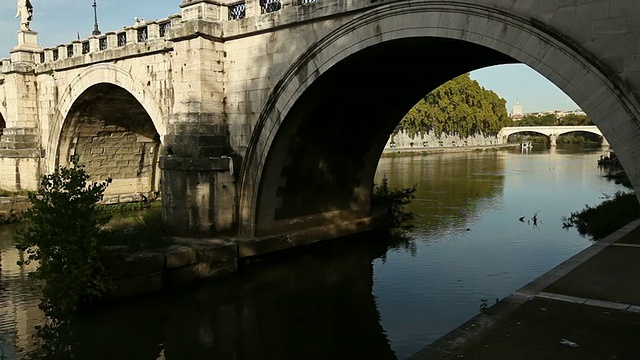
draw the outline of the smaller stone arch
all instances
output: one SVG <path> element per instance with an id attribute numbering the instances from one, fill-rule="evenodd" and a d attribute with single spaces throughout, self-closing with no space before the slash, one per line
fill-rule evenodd
<path id="1" fill-rule="evenodd" d="M 91 87 L 100 84 L 110 84 L 123 89 L 136 99 L 151 119 L 161 141 L 166 133 L 166 116 L 161 109 L 159 103 L 145 87 L 142 82 L 134 78 L 131 73 L 116 65 L 110 64 L 96 64 L 79 73 L 69 84 L 65 86 L 52 116 L 52 122 L 46 146 L 47 166 L 50 170 L 58 164 L 60 142 L 63 128 L 72 107 L 79 98 Z"/>
<path id="2" fill-rule="evenodd" d="M 581 132 L 588 133 L 600 136 L 603 136 L 602 132 L 595 126 L 591 127 L 592 126 L 577 126 L 572 129 L 566 128 L 564 127 L 556 132 L 557 135 L 562 135 L 575 132 Z"/>
<path id="3" fill-rule="evenodd" d="M 98 83 L 89 87 L 76 98 L 67 112 L 59 137 L 55 160 L 57 165 L 69 165 L 76 161 L 83 165 L 93 180 L 99 181 L 110 177 L 113 181 L 106 191 L 106 202 L 127 202 L 144 200 L 155 196 L 160 187 L 159 151 L 160 145 L 160 137 L 154 125 L 150 115 L 129 91 L 111 83 Z"/>

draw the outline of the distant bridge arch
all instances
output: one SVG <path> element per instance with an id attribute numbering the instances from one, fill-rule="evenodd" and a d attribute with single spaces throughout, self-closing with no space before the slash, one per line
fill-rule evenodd
<path id="1" fill-rule="evenodd" d="M 540 134 L 551 138 L 552 143 L 555 144 L 555 138 L 564 134 L 575 132 L 584 132 L 597 135 L 603 138 L 603 142 L 607 144 L 607 142 L 603 134 L 597 126 L 523 126 L 519 127 L 504 127 L 499 133 L 497 137 L 506 143 L 509 136 L 519 133 L 531 132 Z"/>
<path id="2" fill-rule="evenodd" d="M 511 62 L 521 62 L 536 70 L 560 88 L 585 110 L 613 141 L 620 141 L 625 153 L 631 148 L 614 129 L 622 123 L 636 123 L 640 117 L 638 104 L 622 81 L 583 49 L 577 48 L 540 22 L 535 22 L 495 8 L 464 1 L 441 3 L 426 1 L 406 1 L 376 7 L 347 22 L 308 48 L 284 74 L 269 96 L 253 131 L 243 166 L 240 189 L 239 217 L 240 229 L 246 229 L 249 235 L 255 235 L 261 223 L 278 223 L 277 211 L 283 209 L 284 198 L 275 189 L 286 187 L 287 180 L 280 179 L 280 172 L 269 167 L 283 168 L 286 149 L 278 145 L 279 141 L 296 137 L 301 125 L 288 125 L 288 116 L 296 117 L 296 105 L 310 89 L 330 71 L 364 50 L 396 41 L 423 39 L 443 39 L 478 45 L 504 55 L 510 59 L 495 57 L 482 64 L 469 59 L 466 64 L 459 64 L 457 73 L 452 72 L 436 86 L 455 76 L 481 67 Z M 365 164 L 359 175 L 362 181 L 354 185 L 351 194 L 354 202 L 366 203 L 371 189 L 365 185 L 371 183 L 378 158 L 393 127 L 387 123 L 380 126 L 379 132 L 388 132 L 368 145 L 372 149 L 358 160 Z M 408 98 L 416 101 L 431 89 L 413 87 L 409 90 L 401 89 Z M 324 207 L 315 209 L 330 212 L 341 207 L 326 203 Z M 314 162 L 326 155 L 319 147 Z M 396 107 L 408 110 L 411 105 L 399 102 Z M 397 116 L 396 123 L 402 118 L 398 109 Z M 633 163 L 633 159 L 625 156 L 624 160 Z M 410 81 L 420 81 L 420 76 L 416 76 Z M 351 68 L 352 73 L 365 70 Z M 403 65 L 400 61 L 390 67 Z M 369 76 L 379 76 L 374 71 Z"/>

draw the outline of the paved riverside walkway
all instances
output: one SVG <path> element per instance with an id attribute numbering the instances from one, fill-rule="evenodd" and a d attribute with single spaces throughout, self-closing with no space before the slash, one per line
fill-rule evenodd
<path id="1" fill-rule="evenodd" d="M 640 359 L 640 218 L 589 247 L 525 286 L 414 355 L 409 359 L 485 359 L 489 360 L 554 359 L 589 359 L 607 360 Z"/>

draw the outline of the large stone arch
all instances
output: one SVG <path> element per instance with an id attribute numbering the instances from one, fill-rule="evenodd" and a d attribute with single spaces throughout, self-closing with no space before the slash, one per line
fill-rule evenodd
<path id="1" fill-rule="evenodd" d="M 292 64 L 268 98 L 254 130 L 241 172 L 239 191 L 239 227 L 246 236 L 255 235 L 261 182 L 271 149 L 285 119 L 302 95 L 328 71 L 337 64 L 370 47 L 400 39 L 428 38 L 449 39 L 475 44 L 497 51 L 531 67 L 559 87 L 587 112 L 609 141 L 618 151 L 622 162 L 636 188 L 640 187 L 640 163 L 633 157 L 635 142 L 629 140 L 640 138 L 639 119 L 639 106 L 630 89 L 592 54 L 540 23 L 504 11 L 467 2 L 454 2 L 406 1 L 377 7 L 345 24 L 314 44 Z"/>
<path id="2" fill-rule="evenodd" d="M 48 170 L 53 169 L 58 163 L 60 143 L 63 128 L 71 109 L 78 99 L 91 87 L 100 84 L 110 84 L 123 89 L 134 97 L 149 115 L 161 141 L 166 133 L 166 121 L 167 114 L 163 113 L 158 102 L 142 83 L 133 77 L 130 72 L 114 64 L 96 64 L 82 71 L 68 84 L 64 87 L 64 91 L 59 96 L 59 101 L 51 117 L 52 121 L 46 146 L 46 163 Z"/>

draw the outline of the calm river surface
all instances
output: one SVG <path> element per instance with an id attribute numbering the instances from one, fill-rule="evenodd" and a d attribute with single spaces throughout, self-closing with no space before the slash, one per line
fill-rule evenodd
<path id="1" fill-rule="evenodd" d="M 579 236 L 574 229 L 562 230 L 562 217 L 589 204 L 599 203 L 603 194 L 613 194 L 622 187 L 604 179 L 595 162 L 602 149 L 568 148 L 553 149 L 481 151 L 406 156 L 380 159 L 377 183 L 385 173 L 392 187 L 418 186 L 417 198 L 410 207 L 416 214 L 416 229 L 410 233 L 410 241 L 392 245 L 382 239 L 382 235 L 369 235 L 356 241 L 324 245 L 278 259 L 253 264 L 237 275 L 197 287 L 153 295 L 84 315 L 77 325 L 74 351 L 78 359 L 355 359 L 405 359 L 478 313 L 479 306 L 484 301 L 491 305 L 589 245 L 590 241 Z M 12 227 L 4 226 L 0 228 L 0 345 L 6 359 L 21 358 L 34 348 L 34 326 L 41 324 L 42 316 L 37 307 L 37 289 L 25 279 L 28 270 L 15 266 L 19 255 L 13 247 Z M 527 221 L 537 210 L 539 220 L 537 228 Z"/>

